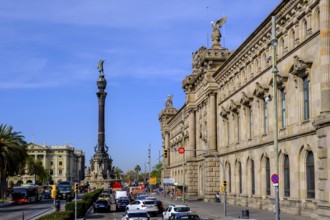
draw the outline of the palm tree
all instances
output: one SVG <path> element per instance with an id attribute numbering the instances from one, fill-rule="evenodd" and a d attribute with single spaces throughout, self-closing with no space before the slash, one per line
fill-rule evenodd
<path id="1" fill-rule="evenodd" d="M 138 182 L 138 175 L 141 170 L 141 167 L 139 165 L 135 165 L 137 166 L 133 169 L 136 171 L 136 178 Z"/>
<path id="2" fill-rule="evenodd" d="M 14 132 L 12 126 L 2 125 L 1 123 L 0 128 L 0 188 L 5 188 L 5 183 L 7 176 L 16 175 L 21 167 L 24 166 L 27 155 L 27 144 L 20 132 Z"/>

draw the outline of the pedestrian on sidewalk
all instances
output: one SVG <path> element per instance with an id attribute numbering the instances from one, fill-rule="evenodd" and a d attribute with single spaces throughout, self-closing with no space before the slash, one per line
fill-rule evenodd
<path id="1" fill-rule="evenodd" d="M 170 192 L 170 197 L 171 201 L 173 201 L 174 193 L 172 189 Z"/>
<path id="2" fill-rule="evenodd" d="M 219 192 L 217 192 L 215 197 L 216 203 L 221 203 L 221 200 Z"/>

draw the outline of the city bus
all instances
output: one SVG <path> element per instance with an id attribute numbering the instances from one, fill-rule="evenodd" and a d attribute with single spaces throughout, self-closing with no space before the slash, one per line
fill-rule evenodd
<path id="1" fill-rule="evenodd" d="M 44 196 L 44 190 L 42 186 L 30 185 L 21 185 L 23 186 L 19 186 L 13 187 L 12 194 L 11 192 L 12 201 L 14 204 L 29 203 L 30 203 L 43 200 Z"/>

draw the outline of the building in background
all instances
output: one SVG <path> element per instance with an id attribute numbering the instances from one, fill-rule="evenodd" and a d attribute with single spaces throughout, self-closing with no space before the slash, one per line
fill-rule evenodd
<path id="1" fill-rule="evenodd" d="M 85 169 L 85 155 L 83 151 L 67 145 L 59 146 L 56 145 L 52 146 L 44 146 L 38 145 L 34 143 L 28 143 L 28 155 L 33 157 L 36 160 L 41 161 L 46 171 L 50 172 L 51 179 L 56 183 L 63 181 L 79 182 L 84 179 Z M 11 182 L 16 185 L 19 181 L 20 182 L 24 183 L 29 182 L 35 183 L 35 179 L 34 175 L 24 175 L 20 176 L 10 177 L 8 182 Z"/>
<path id="2" fill-rule="evenodd" d="M 186 94 L 186 102 L 179 110 L 172 106 L 172 96 L 165 102 L 165 107 L 159 115 L 163 147 L 168 155 L 163 161 L 163 178 L 173 178 L 177 184 L 186 186 L 186 198 L 191 199 L 204 199 L 204 201 L 214 201 L 214 197 L 225 180 L 227 181 L 228 203 L 247 207 L 260 208 L 273 211 L 274 207 L 275 190 L 271 182 L 271 175 L 276 173 L 274 157 L 274 121 L 277 120 L 279 127 L 278 137 L 280 210 L 291 214 L 308 216 L 312 218 L 323 219 L 330 219 L 330 162 L 328 154 L 330 150 L 330 6 L 329 0 L 289 0 L 281 2 L 278 6 L 235 51 L 230 51 L 216 44 L 216 36 L 222 36 L 214 32 L 212 48 L 202 47 L 193 54 L 192 73 L 183 80 L 183 88 Z M 278 42 L 276 55 L 278 72 L 277 82 L 278 92 L 278 117 L 275 118 L 273 103 L 269 98 L 273 96 L 272 63 L 268 61 L 272 54 L 271 38 L 271 18 L 274 14 L 277 18 L 276 29 Z M 185 155 L 178 154 L 177 150 L 182 145 L 186 150 Z M 224 166 L 225 174 L 219 163 L 219 158 Z"/>

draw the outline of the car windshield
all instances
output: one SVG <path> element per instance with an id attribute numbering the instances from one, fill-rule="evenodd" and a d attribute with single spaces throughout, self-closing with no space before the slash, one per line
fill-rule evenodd
<path id="1" fill-rule="evenodd" d="M 62 191 L 70 191 L 71 190 L 71 186 L 69 185 L 59 185 L 59 190 Z"/>
<path id="2" fill-rule="evenodd" d="M 99 201 L 95 202 L 99 205 L 99 204 L 108 205 L 108 202 L 106 201 Z"/>
<path id="3" fill-rule="evenodd" d="M 143 203 L 147 205 L 152 205 L 157 203 L 154 201 L 144 201 Z"/>
<path id="4" fill-rule="evenodd" d="M 179 212 L 189 212 L 190 210 L 190 208 L 188 207 L 174 207 L 174 211 Z"/>
<path id="5" fill-rule="evenodd" d="M 146 217 L 147 219 L 148 215 L 147 213 L 129 213 L 128 216 L 130 218 L 142 217 Z"/>

